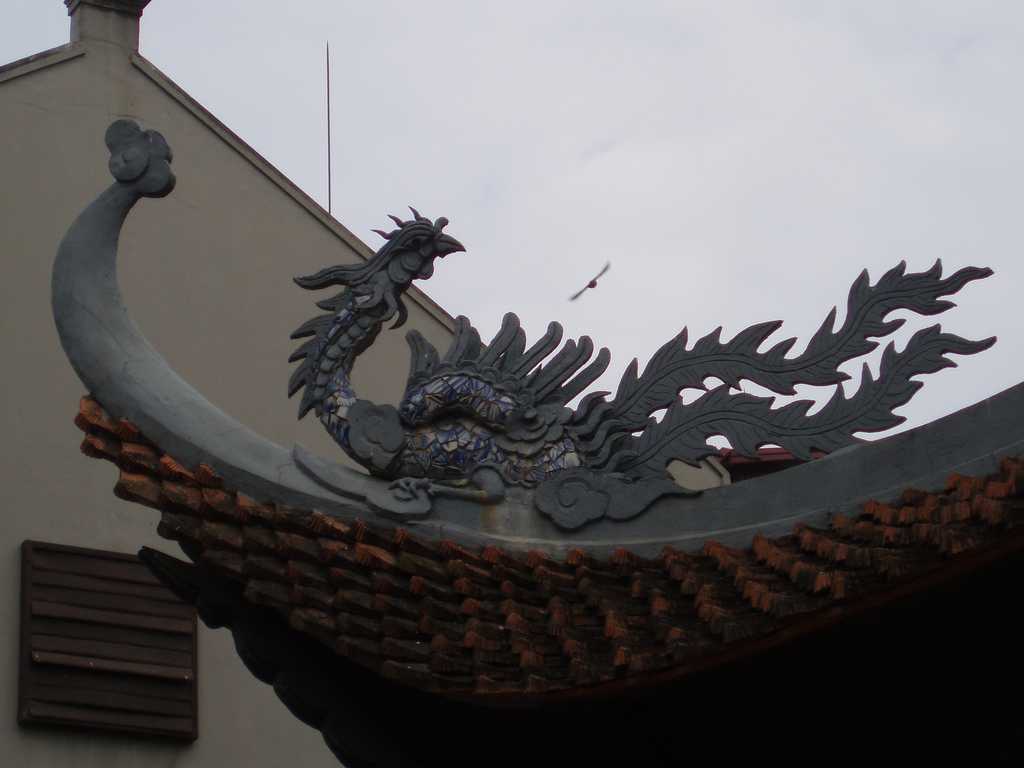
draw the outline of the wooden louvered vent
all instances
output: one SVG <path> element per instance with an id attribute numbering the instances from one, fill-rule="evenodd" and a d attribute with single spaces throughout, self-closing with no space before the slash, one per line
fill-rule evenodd
<path id="1" fill-rule="evenodd" d="M 62 725 L 191 740 L 197 738 L 196 623 L 194 608 L 183 603 L 157 581 L 136 556 L 28 541 L 22 544 L 22 601 L 19 691 L 19 723 Z"/>

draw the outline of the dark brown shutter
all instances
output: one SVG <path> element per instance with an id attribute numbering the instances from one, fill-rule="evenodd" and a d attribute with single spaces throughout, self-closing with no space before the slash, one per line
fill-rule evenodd
<path id="1" fill-rule="evenodd" d="M 19 689 L 19 722 L 23 724 L 55 724 L 193 740 L 197 737 L 196 612 L 159 583 L 136 556 L 28 541 L 22 544 L 22 602 Z"/>

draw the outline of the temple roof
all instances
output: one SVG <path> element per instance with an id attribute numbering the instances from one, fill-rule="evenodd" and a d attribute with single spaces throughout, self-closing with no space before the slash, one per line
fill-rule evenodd
<path id="1" fill-rule="evenodd" d="M 995 474 L 984 476 L 951 475 L 943 488 L 905 489 L 896 503 L 867 502 L 857 515 L 837 515 L 820 528 L 798 523 L 787 536 L 755 535 L 751 548 L 739 549 L 708 541 L 697 553 L 667 549 L 656 557 L 642 557 L 625 547 L 602 559 L 576 549 L 557 559 L 542 552 L 515 553 L 494 546 L 471 548 L 449 541 L 429 542 L 404 529 L 379 528 L 360 520 L 350 523 L 317 511 L 264 504 L 230 488 L 204 464 L 190 471 L 151 443 L 129 422 L 112 420 L 93 399 L 84 398 L 76 424 L 85 431 L 84 453 L 118 463 L 117 496 L 161 510 L 160 535 L 178 542 L 192 559 L 240 585 L 248 602 L 271 608 L 295 630 L 316 639 L 339 655 L 396 682 L 424 691 L 495 702 L 558 698 L 585 689 L 597 696 L 675 678 L 820 630 L 864 609 L 902 596 L 1023 547 L 1019 525 L 1024 516 L 1024 457 L 1005 458 Z"/>

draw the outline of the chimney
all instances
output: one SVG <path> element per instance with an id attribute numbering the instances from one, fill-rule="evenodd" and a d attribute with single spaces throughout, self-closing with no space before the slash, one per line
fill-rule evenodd
<path id="1" fill-rule="evenodd" d="M 71 18 L 71 42 L 98 42 L 126 48 L 132 51 L 138 51 L 140 19 L 144 9 L 151 0 L 64 0 Z"/>

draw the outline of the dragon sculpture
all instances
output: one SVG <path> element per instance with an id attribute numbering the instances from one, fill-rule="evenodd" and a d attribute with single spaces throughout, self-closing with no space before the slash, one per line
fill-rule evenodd
<path id="1" fill-rule="evenodd" d="M 772 650 L 856 616 L 899 616 L 907 599 L 954 577 L 1007 582 L 1004 571 L 981 571 L 1019 551 L 1024 445 L 1024 383 L 911 431 L 851 447 L 857 433 L 887 429 L 902 420 L 893 413 L 922 385 L 914 377 L 954 365 L 947 355 L 979 352 L 994 341 L 967 341 L 932 326 L 883 351 L 879 376 L 864 375 L 855 393 L 844 396 L 842 364 L 871 351 L 901 326 L 896 309 L 934 316 L 953 306 L 945 297 L 991 272 L 969 266 L 943 278 L 940 264 L 915 275 L 900 264 L 872 285 L 865 272 L 853 284 L 842 324 L 833 309 L 799 355 L 794 340 L 768 341 L 781 324 L 762 322 L 723 342 L 718 330 L 690 343 L 685 331 L 664 345 L 642 371 L 634 359 L 613 394 L 586 391 L 606 369 L 610 356 L 585 337 L 563 343 L 556 323 L 532 346 L 512 314 L 487 346 L 463 317 L 444 356 L 414 332 L 408 387 L 398 408 L 358 399 L 349 380 L 353 366 L 388 321 L 404 322 L 403 294 L 414 280 L 430 277 L 436 259 L 462 250 L 441 219 L 398 221 L 379 252 L 363 264 L 331 268 L 297 280 L 304 289 L 341 289 L 318 304 L 325 312 L 300 327 L 290 392 L 302 392 L 300 417 L 313 410 L 339 445 L 370 474 L 271 441 L 227 415 L 181 377 L 134 324 L 117 283 L 120 230 L 140 200 L 168 196 L 175 187 L 171 149 L 161 134 L 120 118 L 105 133 L 113 182 L 74 219 L 58 249 L 51 282 L 53 319 L 69 361 L 88 391 L 75 423 L 86 433 L 82 452 L 118 463 L 117 496 L 160 510 L 159 535 L 177 541 L 194 565 L 145 549 L 140 558 L 209 625 L 230 627 L 241 660 L 304 722 L 318 729 L 345 765 L 521 764 L 557 746 L 559 762 L 674 765 L 693 754 L 694 719 L 680 718 L 680 701 L 695 700 L 691 675 Z M 791 469 L 690 498 L 665 472 L 670 460 L 696 461 L 712 452 L 710 435 L 724 435 L 741 454 L 770 442 L 806 459 L 815 448 L 832 455 Z M 832 400 L 812 413 L 808 401 L 785 404 L 737 391 L 744 379 L 786 396 L 800 383 L 836 387 Z M 484 752 L 438 736 L 437 723 L 456 723 L 454 731 L 503 748 Z M 712 675 L 723 706 L 733 706 L 727 675 Z M 612 735 L 601 739 L 573 738 L 582 727 Z M 705 387 L 700 398 L 684 404 L 680 391 Z M 769 664 L 771 683 L 792 653 Z M 33 686 L 35 662 L 23 668 Z M 978 635 L 970 621 L 960 634 Z"/>
<path id="2" fill-rule="evenodd" d="M 445 232 L 446 218 L 430 221 L 413 209 L 408 221 L 392 216 L 397 228 L 383 233 L 385 245 L 365 264 L 331 267 L 295 281 L 305 289 L 342 288 L 339 293 L 317 304 L 326 312 L 305 323 L 291 335 L 304 341 L 289 359 L 299 363 L 289 382 L 289 397 L 302 390 L 299 419 L 312 409 L 342 450 L 374 475 L 393 481 L 394 505 L 377 503 L 382 512 L 414 516 L 428 514 L 431 494 L 480 494 L 497 500 L 510 485 L 534 488 L 534 505 L 562 529 L 572 530 L 599 518 L 628 519 L 639 514 L 661 496 L 692 493 L 673 482 L 665 469 L 673 459 L 693 463 L 715 452 L 706 439 L 724 435 L 738 453 L 750 455 L 764 444 L 778 445 L 806 460 L 814 449 L 829 453 L 857 441 L 855 433 L 883 431 L 904 421 L 892 411 L 907 402 L 922 384 L 911 377 L 956 365 L 945 355 L 977 353 L 996 340 L 969 341 L 932 326 L 915 333 L 901 352 L 891 342 L 884 351 L 877 380 L 866 367 L 858 390 L 847 399 L 838 385 L 849 378 L 838 366 L 872 351 L 905 321 L 886 317 L 897 309 L 933 316 L 954 305 L 942 299 L 992 271 L 968 266 L 943 279 L 940 261 L 922 273 L 909 273 L 901 262 L 872 286 L 865 270 L 850 288 L 845 321 L 837 330 L 834 307 L 800 355 L 789 357 L 795 337 L 759 350 L 782 322 L 761 322 L 722 342 L 720 327 L 689 346 L 686 329 L 659 349 L 641 374 L 635 358 L 625 370 L 614 397 L 603 391 L 587 393 L 574 409 L 568 405 L 603 374 L 611 360 L 608 349 L 596 349 L 588 336 L 562 343 L 563 327 L 553 322 L 542 337 L 530 347 L 516 314 L 507 313 L 497 334 L 486 346 L 467 318 L 457 318 L 453 342 L 443 356 L 416 330 L 407 334 L 412 364 L 404 397 L 397 408 L 358 399 L 349 380 L 354 363 L 390 319 L 399 328 L 408 316 L 401 297 L 414 280 L 432 276 L 434 260 L 465 248 Z M 736 391 L 745 379 L 781 395 L 793 395 L 797 384 L 836 387 L 825 407 L 808 416 L 812 401 L 801 400 L 773 409 L 773 399 Z M 686 387 L 707 390 L 687 405 L 679 397 Z M 721 385 L 707 389 L 708 378 L 719 378 Z M 660 422 L 651 415 L 666 409 Z"/>

